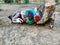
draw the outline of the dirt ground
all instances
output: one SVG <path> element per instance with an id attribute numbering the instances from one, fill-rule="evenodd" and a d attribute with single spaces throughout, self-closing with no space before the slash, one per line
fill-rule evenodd
<path id="1" fill-rule="evenodd" d="M 56 5 L 56 8 L 55 15 L 56 13 L 55 18 L 55 24 L 53 25 L 55 25 L 53 29 L 54 30 L 47 28 L 43 27 L 45 26 L 39 26 L 41 25 L 37 26 L 31 25 L 21 24 L 23 25 L 19 24 L 13 24 L 9 23 L 11 22 L 7 17 L 10 15 L 15 13 L 15 12 L 23 10 L 29 8 L 34 8 L 39 5 L 35 4 L 26 4 L 28 5 L 22 4 L 19 5 L 15 4 L 10 5 L 12 4 L 0 4 L 0 8 L 4 10 L 0 11 L 0 45 L 60 45 L 60 5 Z"/>

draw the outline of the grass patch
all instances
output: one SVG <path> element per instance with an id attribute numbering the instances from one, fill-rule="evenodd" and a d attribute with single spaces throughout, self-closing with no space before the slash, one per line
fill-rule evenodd
<path id="1" fill-rule="evenodd" d="M 0 9 L 1 12 L 3 10 L 1 9 Z"/>

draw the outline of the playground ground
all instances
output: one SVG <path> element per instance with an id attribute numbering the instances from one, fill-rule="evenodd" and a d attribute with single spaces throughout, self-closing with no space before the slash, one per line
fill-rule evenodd
<path id="1" fill-rule="evenodd" d="M 11 24 L 9 19 L 7 17 L 10 15 L 15 13 L 15 12 L 23 10 L 29 8 L 34 8 L 39 5 L 35 4 L 26 4 L 28 5 L 24 4 L 19 4 L 21 5 L 17 4 L 19 5 L 15 4 L 0 4 L 0 8 L 4 10 L 0 11 L 0 45 L 60 45 L 60 5 L 56 5 L 56 9 L 55 13 L 56 11 L 55 20 L 55 24 L 53 25 L 55 25 L 53 29 L 54 30 L 47 28 L 43 27 L 45 26 L 39 26 L 41 25 L 37 26 L 31 25 L 21 24 L 23 25 L 19 24 Z"/>

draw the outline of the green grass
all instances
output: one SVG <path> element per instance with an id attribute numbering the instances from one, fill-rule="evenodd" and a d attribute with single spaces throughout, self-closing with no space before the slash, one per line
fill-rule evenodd
<path id="1" fill-rule="evenodd" d="M 3 10 L 1 9 L 0 9 L 1 12 Z"/>

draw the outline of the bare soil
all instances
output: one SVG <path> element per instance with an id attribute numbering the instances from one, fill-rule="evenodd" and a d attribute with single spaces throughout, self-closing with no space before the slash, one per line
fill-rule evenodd
<path id="1" fill-rule="evenodd" d="M 55 24 L 53 25 L 55 25 L 53 29 L 46 28 L 43 26 L 39 26 L 41 25 L 37 26 L 32 25 L 20 24 L 11 24 L 11 22 L 8 18 L 8 16 L 12 14 L 12 16 L 15 12 L 23 10 L 29 8 L 27 9 L 32 8 L 34 8 L 39 5 L 35 4 L 26 4 L 28 5 L 24 4 L 18 4 L 20 5 L 14 4 L 0 4 L 0 8 L 4 10 L 0 11 L 0 45 L 60 45 L 60 5 L 56 5 L 56 8 L 55 15 L 56 13 L 55 18 Z"/>

